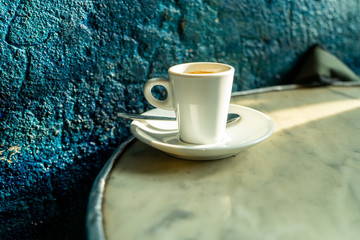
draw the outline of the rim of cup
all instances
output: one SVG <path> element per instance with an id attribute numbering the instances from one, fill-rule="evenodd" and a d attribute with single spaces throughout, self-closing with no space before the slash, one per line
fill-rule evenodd
<path id="1" fill-rule="evenodd" d="M 168 73 L 171 74 L 184 76 L 201 77 L 208 76 L 221 75 L 225 75 L 232 71 L 235 71 L 234 68 L 230 65 L 222 63 L 212 62 L 191 62 L 189 63 L 184 63 L 175 65 L 169 68 Z M 211 71 L 211 73 L 204 73 L 198 74 L 194 73 L 190 73 L 188 72 L 198 71 Z"/>

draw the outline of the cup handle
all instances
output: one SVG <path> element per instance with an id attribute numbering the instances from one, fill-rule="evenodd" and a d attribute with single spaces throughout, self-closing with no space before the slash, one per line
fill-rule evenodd
<path id="1" fill-rule="evenodd" d="M 147 101 L 152 105 L 159 108 L 167 110 L 174 110 L 173 102 L 172 89 L 169 80 L 161 78 L 152 78 L 145 83 L 144 88 L 144 95 Z M 153 96 L 151 91 L 153 87 L 158 85 L 162 86 L 166 89 L 167 93 L 167 97 L 165 100 L 161 100 L 157 99 Z"/>

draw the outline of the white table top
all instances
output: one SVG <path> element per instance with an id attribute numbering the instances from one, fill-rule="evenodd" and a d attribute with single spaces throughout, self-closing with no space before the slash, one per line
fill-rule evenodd
<path id="1" fill-rule="evenodd" d="M 221 160 L 200 162 L 177 159 L 135 140 L 128 145 L 116 161 L 107 179 L 103 200 L 103 220 L 106 239 L 154 239 L 158 240 L 195 239 L 249 239 L 253 240 L 292 239 L 360 239 L 360 87 L 323 87 L 316 88 L 264 93 L 233 97 L 232 103 L 254 108 L 269 115 L 275 123 L 275 132 L 269 139 L 233 157 Z"/>

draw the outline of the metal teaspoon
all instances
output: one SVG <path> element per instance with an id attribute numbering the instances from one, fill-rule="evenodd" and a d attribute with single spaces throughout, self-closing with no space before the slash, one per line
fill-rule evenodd
<path id="1" fill-rule="evenodd" d="M 132 114 L 130 113 L 118 113 L 117 116 L 122 118 L 134 120 L 161 120 L 174 121 L 177 119 L 173 117 L 169 117 L 150 115 Z M 227 117 L 227 125 L 234 122 L 238 121 L 241 117 L 239 114 L 233 113 L 229 113 Z"/>

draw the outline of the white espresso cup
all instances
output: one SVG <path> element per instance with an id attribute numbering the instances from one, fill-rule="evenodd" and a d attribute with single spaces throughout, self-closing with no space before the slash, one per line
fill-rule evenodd
<path id="1" fill-rule="evenodd" d="M 227 117 L 231 96 L 234 73 L 234 68 L 229 65 L 219 63 L 205 62 L 195 62 L 176 65 L 172 67 L 168 70 L 169 79 L 158 78 L 154 78 L 147 81 L 144 88 L 144 93 L 145 97 L 149 103 L 158 108 L 169 110 L 175 110 L 178 126 L 180 140 L 188 143 L 197 144 L 209 144 L 221 142 L 224 138 L 225 134 Z M 164 100 L 158 100 L 152 94 L 151 89 L 158 85 L 163 86 L 167 91 L 167 98 Z"/>

